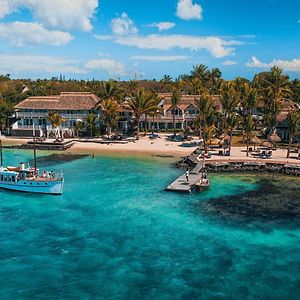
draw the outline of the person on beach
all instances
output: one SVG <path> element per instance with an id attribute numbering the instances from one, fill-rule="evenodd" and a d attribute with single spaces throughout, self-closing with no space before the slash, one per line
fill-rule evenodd
<path id="1" fill-rule="evenodd" d="M 186 173 L 186 179 L 188 183 L 189 180 L 189 170 L 187 170 Z"/>

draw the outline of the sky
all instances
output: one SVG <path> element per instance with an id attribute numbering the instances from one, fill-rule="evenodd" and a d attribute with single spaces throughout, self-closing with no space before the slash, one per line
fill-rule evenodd
<path id="1" fill-rule="evenodd" d="M 255 73 L 267 70 L 274 65 L 278 65 L 293 78 L 299 78 L 300 71 L 300 0 L 139 0 L 0 0 L 0 74 L 11 74 L 11 78 L 49 78 L 63 74 L 66 78 L 106 80 L 110 78 L 118 80 L 141 79 L 161 79 L 166 73 L 174 78 L 179 75 L 189 73 L 195 65 L 204 64 L 211 68 L 219 67 L 225 79 L 232 79 L 241 76 L 251 79 Z"/>

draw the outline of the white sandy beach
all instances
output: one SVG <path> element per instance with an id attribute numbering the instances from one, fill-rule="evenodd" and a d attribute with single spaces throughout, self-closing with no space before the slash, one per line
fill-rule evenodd
<path id="1" fill-rule="evenodd" d="M 149 137 L 142 137 L 138 140 L 122 144 L 120 143 L 112 143 L 102 144 L 91 142 L 75 142 L 75 145 L 68 151 L 74 152 L 83 151 L 87 151 L 91 152 L 95 154 L 108 153 L 117 153 L 144 155 L 154 155 L 171 156 L 180 157 L 189 155 L 196 147 L 192 141 L 190 147 L 185 147 L 182 142 L 175 142 L 166 140 L 166 136 L 163 136 L 154 140 L 149 139 Z"/>
<path id="2" fill-rule="evenodd" d="M 96 155 L 108 154 L 121 156 L 125 155 L 134 156 L 151 156 L 174 157 L 178 158 L 187 156 L 193 152 L 197 147 L 196 139 L 192 141 L 176 142 L 167 140 L 167 135 L 159 135 L 161 137 L 153 140 L 146 136 L 141 136 L 140 140 L 132 141 L 125 143 L 99 143 L 99 139 L 94 139 L 91 141 L 86 140 L 81 142 L 77 141 L 72 147 L 65 152 L 74 153 L 82 153 Z M 221 155 L 218 155 L 219 149 L 212 151 L 212 157 L 207 160 L 229 161 L 239 160 L 248 161 L 262 161 L 262 159 L 253 157 L 250 155 L 246 158 L 246 147 L 232 147 L 230 157 L 226 157 Z M 272 157 L 269 159 L 263 159 L 264 162 L 274 161 L 275 162 L 300 164 L 300 159 L 296 159 L 299 154 L 292 152 L 289 159 L 286 158 L 287 150 L 285 149 L 278 149 L 272 152 Z M 30 139 L 21 139 L 2 137 L 4 145 L 14 145 L 27 143 Z"/>

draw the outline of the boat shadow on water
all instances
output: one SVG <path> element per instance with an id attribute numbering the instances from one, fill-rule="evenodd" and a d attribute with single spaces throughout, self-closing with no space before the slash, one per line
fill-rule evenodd
<path id="1" fill-rule="evenodd" d="M 212 218 L 216 218 L 220 221 L 229 224 L 237 224 L 246 225 L 250 227 L 255 225 L 259 227 L 263 230 L 269 230 L 267 224 L 271 224 L 293 226 L 300 227 L 300 196 L 299 179 L 291 178 L 287 179 L 273 177 L 271 178 L 262 178 L 256 181 L 259 188 L 253 191 L 249 191 L 232 196 L 221 197 L 199 202 L 195 205 L 196 210 L 200 209 L 203 214 Z"/>
<path id="2" fill-rule="evenodd" d="M 82 159 L 91 155 L 89 155 L 83 154 L 85 155 L 77 154 L 66 154 L 54 153 L 56 154 L 52 154 L 39 157 L 37 159 L 38 164 L 43 167 L 58 165 Z"/>

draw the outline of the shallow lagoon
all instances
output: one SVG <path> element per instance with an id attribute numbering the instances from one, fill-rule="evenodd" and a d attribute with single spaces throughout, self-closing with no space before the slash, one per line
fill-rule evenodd
<path id="1" fill-rule="evenodd" d="M 253 218 L 238 222 L 227 213 L 225 218 L 205 205 L 213 199 L 228 199 L 262 188 L 258 177 L 246 176 L 212 175 L 212 189 L 201 194 L 183 195 L 164 192 L 163 188 L 182 172 L 174 168 L 169 159 L 143 159 L 108 157 L 84 157 L 66 161 L 62 159 L 56 161 L 52 155 L 51 164 L 55 170 L 64 169 L 66 182 L 64 196 L 29 195 L 0 190 L 0 299 L 30 299 L 34 298 L 61 299 L 223 299 L 300 299 L 300 227 L 293 221 L 282 224 Z M 8 164 L 31 159 L 31 152 L 9 152 L 4 153 Z M 49 165 L 49 159 L 42 158 L 41 165 Z M 45 152 L 39 155 L 45 156 L 51 154 Z"/>

